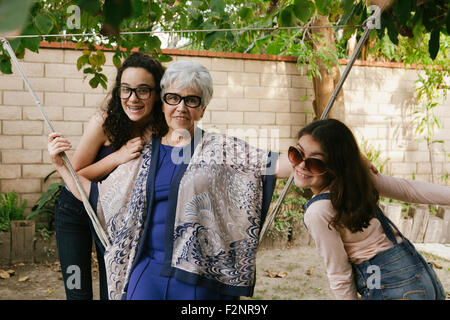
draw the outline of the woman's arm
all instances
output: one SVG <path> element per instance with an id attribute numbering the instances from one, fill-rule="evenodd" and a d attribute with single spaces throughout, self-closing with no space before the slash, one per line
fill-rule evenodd
<path id="1" fill-rule="evenodd" d="M 92 181 L 98 181 L 110 173 L 118 166 L 126 162 L 139 156 L 143 146 L 143 139 L 139 137 L 130 140 L 121 148 L 99 161 L 94 163 L 96 157 L 100 148 L 107 142 L 107 138 L 104 132 L 103 127 L 104 117 L 100 114 L 95 114 L 90 120 L 75 152 L 72 158 L 72 164 L 75 170 L 81 175 Z"/>
<path id="2" fill-rule="evenodd" d="M 421 181 L 403 179 L 381 174 L 373 175 L 376 186 L 380 196 L 395 199 L 402 201 L 416 203 L 429 204 L 450 205 L 450 187 Z"/>
<path id="3" fill-rule="evenodd" d="M 276 164 L 275 175 L 276 178 L 279 179 L 289 178 L 289 177 L 293 171 L 293 168 L 287 156 L 287 154 L 281 154 L 278 158 L 278 160 Z"/>
<path id="4" fill-rule="evenodd" d="M 62 138 L 62 134 L 54 132 L 49 135 L 48 149 L 51 161 L 55 168 L 58 172 L 66 184 L 68 188 L 77 199 L 82 200 L 82 198 L 74 180 L 69 170 L 65 165 L 60 153 L 70 150 L 71 146 L 70 142 L 66 139 Z M 78 175 L 78 179 L 86 195 L 88 196 L 90 191 L 91 183 L 88 179 Z"/>

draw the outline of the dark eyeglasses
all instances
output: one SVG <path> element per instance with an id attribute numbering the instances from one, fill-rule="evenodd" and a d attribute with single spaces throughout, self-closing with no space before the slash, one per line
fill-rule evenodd
<path id="1" fill-rule="evenodd" d="M 201 97 L 192 95 L 187 96 L 183 97 L 175 93 L 165 93 L 163 97 L 164 102 L 165 102 L 170 105 L 178 105 L 183 99 L 185 105 L 190 108 L 196 108 L 200 106 L 201 104 Z"/>
<path id="2" fill-rule="evenodd" d="M 150 98 L 151 98 L 152 92 L 152 91 L 156 89 L 148 86 L 142 86 L 135 88 L 133 88 L 125 86 L 119 86 L 119 95 L 121 99 L 126 99 L 130 98 L 133 92 L 134 92 L 137 98 L 141 100 L 146 100 Z"/>
<path id="3" fill-rule="evenodd" d="M 314 175 L 321 175 L 327 172 L 327 167 L 324 161 L 316 158 L 306 158 L 302 150 L 295 146 L 290 146 L 288 152 L 288 157 L 290 161 L 294 167 L 298 165 L 304 161 L 305 163 L 305 167 Z"/>

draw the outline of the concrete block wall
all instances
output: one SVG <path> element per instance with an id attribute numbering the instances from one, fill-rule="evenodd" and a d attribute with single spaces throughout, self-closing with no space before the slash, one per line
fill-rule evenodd
<path id="1" fill-rule="evenodd" d="M 166 50 L 175 59 L 193 59 L 203 64 L 210 70 L 214 83 L 214 95 L 200 126 L 207 130 L 212 130 L 239 136 L 263 148 L 286 152 L 289 145 L 295 143 L 297 132 L 313 119 L 312 102 L 314 95 L 313 86 L 305 74 L 300 73 L 294 57 L 262 56 L 230 53 Z M 413 93 L 417 71 L 387 64 L 383 66 L 354 66 L 344 86 L 344 103 L 333 110 L 335 117 L 345 121 L 354 131 L 357 137 L 362 136 L 372 144 L 382 150 L 382 156 L 390 159 L 388 168 L 393 175 L 409 178 L 414 174 L 417 179 L 430 181 L 429 161 L 426 144 L 416 141 L 412 113 L 415 103 Z M 22 80 L 14 68 L 12 76 L 0 74 L 0 192 L 16 191 L 32 206 L 49 184 L 57 177 L 44 184 L 43 179 L 52 169 L 46 149 L 48 130 Z M 21 64 L 56 130 L 63 132 L 76 148 L 88 120 L 106 100 L 109 91 L 102 88 L 92 89 L 83 78 L 83 73 L 76 70 L 76 62 L 81 52 L 73 49 L 71 44 L 64 45 L 43 43 L 39 53 L 27 52 Z M 437 109 L 442 120 L 442 127 L 435 137 L 445 140 L 443 147 L 450 151 L 450 99 L 446 99 Z M 112 52 L 105 52 L 107 62 L 104 70 L 109 80 L 109 88 L 113 83 L 116 71 L 112 63 Z M 445 157 L 438 149 L 435 153 L 439 175 L 450 170 Z"/>

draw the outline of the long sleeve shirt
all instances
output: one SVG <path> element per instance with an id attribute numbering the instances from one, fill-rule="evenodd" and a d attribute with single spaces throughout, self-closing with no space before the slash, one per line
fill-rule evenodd
<path id="1" fill-rule="evenodd" d="M 357 299 L 357 291 L 353 280 L 352 263 L 360 263 L 373 257 L 379 253 L 392 247 L 393 245 L 386 236 L 378 219 L 373 218 L 368 227 L 361 232 L 352 233 L 346 228 L 336 229 L 328 225 L 336 214 L 330 200 L 321 200 L 311 204 L 305 213 L 304 221 L 314 240 L 317 248 L 324 261 L 331 289 L 337 299 Z M 450 205 L 450 187 L 418 181 L 413 181 L 380 174 L 374 176 L 377 190 L 382 197 L 391 198 L 407 202 L 446 205 Z M 394 231 L 398 241 L 402 241 L 401 237 Z"/>

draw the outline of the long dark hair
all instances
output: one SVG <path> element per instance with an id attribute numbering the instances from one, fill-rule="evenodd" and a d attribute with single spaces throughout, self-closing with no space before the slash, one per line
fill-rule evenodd
<path id="1" fill-rule="evenodd" d="M 321 146 L 327 157 L 326 161 L 328 169 L 327 176 L 329 180 L 329 187 L 332 204 L 337 213 L 336 217 L 329 224 L 334 227 L 346 227 L 352 232 L 356 232 L 361 231 L 369 225 L 369 221 L 375 216 L 379 195 L 367 166 L 361 155 L 358 145 L 354 136 L 349 128 L 337 119 L 326 119 L 312 122 L 300 131 L 298 137 L 299 138 L 307 134 L 311 135 Z"/>
<path id="2" fill-rule="evenodd" d="M 164 69 L 160 62 L 151 57 L 140 52 L 135 52 L 125 59 L 122 65 L 118 69 L 114 87 L 111 93 L 111 97 L 106 106 L 106 118 L 103 125 L 104 132 L 110 141 L 114 149 L 118 149 L 133 137 L 132 127 L 133 123 L 127 116 L 122 107 L 121 100 L 119 96 L 119 91 L 118 87 L 120 86 L 122 74 L 124 70 L 130 67 L 143 68 L 152 74 L 155 81 L 156 92 L 152 93 L 160 97 L 160 81 L 164 73 Z M 162 101 L 160 99 L 156 100 L 151 113 L 151 118 L 149 123 L 153 132 L 153 136 L 157 137 L 161 136 L 167 132 L 167 126 L 162 111 Z"/>

